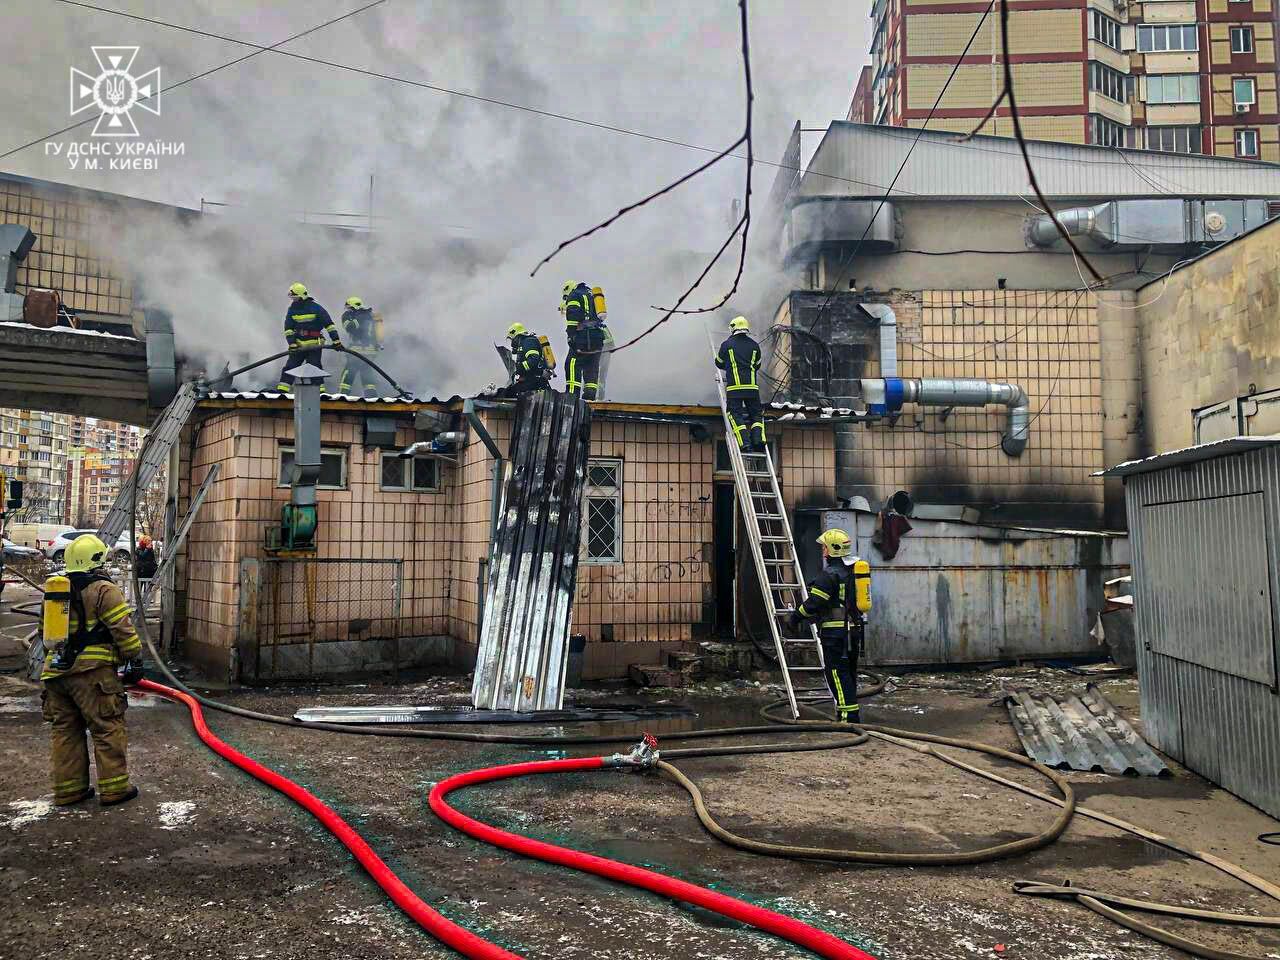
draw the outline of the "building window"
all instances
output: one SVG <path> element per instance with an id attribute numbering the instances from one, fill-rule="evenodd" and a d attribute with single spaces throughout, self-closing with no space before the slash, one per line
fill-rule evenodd
<path id="1" fill-rule="evenodd" d="M 1150 126 L 1145 128 L 1146 148 L 1152 150 L 1179 153 L 1201 153 L 1201 131 L 1199 126 Z"/>
<path id="2" fill-rule="evenodd" d="M 1193 24 L 1140 24 L 1138 28 L 1138 49 L 1142 52 L 1167 52 L 1198 51 L 1197 27 Z"/>
<path id="3" fill-rule="evenodd" d="M 1232 54 L 1248 54 L 1254 52 L 1254 41 L 1253 28 L 1248 26 L 1231 27 L 1230 32 L 1231 48 Z"/>
<path id="4" fill-rule="evenodd" d="M 1246 106 L 1252 106 L 1256 101 L 1255 79 L 1251 78 L 1233 79 L 1232 86 L 1234 103 L 1237 107 Z"/>
<path id="5" fill-rule="evenodd" d="M 1126 125 L 1118 123 L 1108 118 L 1094 114 L 1089 117 L 1090 131 L 1090 143 L 1108 147 L 1134 147 L 1134 130 Z"/>
<path id="6" fill-rule="evenodd" d="M 384 453 L 381 458 L 380 471 L 380 489 L 390 491 L 438 492 L 439 488 L 439 461 L 432 457 L 401 458 L 398 454 Z"/>
<path id="7" fill-rule="evenodd" d="M 1121 44 L 1121 23 L 1093 8 L 1090 12 L 1090 37 L 1095 40 L 1118 51 L 1122 49 Z"/>
<path id="8" fill-rule="evenodd" d="M 622 459 L 593 459 L 588 461 L 584 524 L 584 536 L 586 543 L 586 563 L 620 563 L 622 559 Z"/>
<path id="9" fill-rule="evenodd" d="M 1152 75 L 1147 77 L 1146 102 L 1152 104 L 1198 103 L 1200 99 L 1199 74 L 1170 74 L 1168 75 Z"/>
<path id="10" fill-rule="evenodd" d="M 1121 103 L 1128 101 L 1131 87 L 1131 78 L 1117 70 L 1097 62 L 1089 62 L 1090 89 Z"/>
<path id="11" fill-rule="evenodd" d="M 321 466 L 317 484 L 318 489 L 345 489 L 347 485 L 346 449 L 342 448 L 321 448 Z M 292 481 L 291 472 L 294 462 L 294 447 L 280 447 L 279 456 L 279 470 L 277 487 L 289 487 Z"/>
<path id="12" fill-rule="evenodd" d="M 1258 154 L 1258 131 L 1250 129 L 1243 129 L 1235 131 L 1235 140 L 1236 156 L 1243 158 L 1256 158 Z"/>

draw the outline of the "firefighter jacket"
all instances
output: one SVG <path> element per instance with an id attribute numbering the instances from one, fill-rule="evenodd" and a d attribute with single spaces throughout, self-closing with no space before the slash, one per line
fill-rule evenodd
<path id="1" fill-rule="evenodd" d="M 522 378 L 528 377 L 545 378 L 547 370 L 542 344 L 538 336 L 531 333 L 517 335 L 511 342 L 511 351 L 517 375 Z"/>
<path id="2" fill-rule="evenodd" d="M 828 560 L 819 576 L 807 585 L 807 597 L 797 610 L 801 620 L 816 621 L 820 630 L 844 629 L 851 615 L 855 622 L 859 614 L 846 613 L 846 592 L 854 589 L 853 578 L 854 574 L 852 565 L 846 565 L 841 557 Z"/>
<path id="3" fill-rule="evenodd" d="M 82 628 L 88 633 L 87 642 L 68 670 L 59 670 L 52 666 L 56 651 L 47 651 L 41 676 L 42 681 L 63 675 L 84 672 L 104 665 L 113 666 L 141 656 L 141 642 L 130 620 L 131 609 L 118 586 L 103 574 L 71 573 L 72 593 L 78 593 L 85 617 L 84 624 L 80 622 L 80 604 L 71 603 L 69 643 L 74 642 Z"/>
<path id="4" fill-rule="evenodd" d="M 580 324 L 598 324 L 598 319 L 595 312 L 593 295 L 590 288 L 584 283 L 579 283 L 564 300 L 563 304 L 566 324 L 566 334 L 572 347 L 574 338 Z"/>
<path id="5" fill-rule="evenodd" d="M 334 343 L 340 342 L 337 327 L 324 307 L 309 297 L 292 301 L 287 310 L 284 325 L 285 338 L 290 349 L 307 349 L 321 346 L 325 332 Z"/>
<path id="6" fill-rule="evenodd" d="M 358 353 L 372 353 L 378 350 L 373 312 L 371 307 L 358 308 L 349 308 L 344 311 L 341 317 L 342 329 L 346 333 L 348 347 Z"/>
<path id="7" fill-rule="evenodd" d="M 758 394 L 759 388 L 757 374 L 761 359 L 761 353 L 759 345 L 748 333 L 738 332 L 730 336 L 721 344 L 715 362 L 716 366 L 725 372 L 726 393 L 731 397 L 734 393 L 753 392 Z"/>

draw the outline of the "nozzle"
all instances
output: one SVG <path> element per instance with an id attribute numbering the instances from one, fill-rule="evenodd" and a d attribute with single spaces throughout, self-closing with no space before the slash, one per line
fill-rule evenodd
<path id="1" fill-rule="evenodd" d="M 657 739 L 650 733 L 645 733 L 643 738 L 632 750 L 629 754 L 615 754 L 604 758 L 603 766 L 607 768 L 618 768 L 651 769 L 656 766 L 660 758 Z"/>

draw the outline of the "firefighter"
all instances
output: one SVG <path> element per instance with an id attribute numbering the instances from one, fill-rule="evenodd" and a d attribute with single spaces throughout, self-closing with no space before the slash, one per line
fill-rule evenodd
<path id="1" fill-rule="evenodd" d="M 541 339 L 536 334 L 530 333 L 520 322 L 515 322 L 509 327 L 507 332 L 514 369 L 514 382 L 506 389 L 508 394 L 513 396 L 548 388 L 550 371 Z"/>
<path id="2" fill-rule="evenodd" d="M 764 421 L 757 376 L 762 356 L 759 345 L 750 335 L 748 319 L 739 315 L 729 323 L 731 334 L 720 346 L 715 363 L 724 374 L 728 416 L 737 442 L 744 453 L 763 453 L 766 448 Z"/>
<path id="3" fill-rule="evenodd" d="M 852 540 L 843 530 L 832 528 L 816 539 L 821 546 L 824 565 L 822 571 L 806 588 L 807 597 L 789 619 L 791 628 L 798 632 L 811 622 L 816 622 L 825 666 L 825 680 L 835 702 L 838 718 L 842 722 L 859 723 L 859 706 L 857 700 L 857 660 L 864 640 L 865 613 L 870 610 L 870 564 L 852 555 Z"/>
<path id="4" fill-rule="evenodd" d="M 66 579 L 58 578 L 64 585 L 70 581 L 70 617 L 67 638 L 51 647 L 41 672 L 43 719 L 52 724 L 52 779 L 55 805 L 66 806 L 83 801 L 95 795 L 89 780 L 89 758 L 85 734 L 92 736 L 97 769 L 97 787 L 101 806 L 112 806 L 136 798 L 139 790 L 129 782 L 126 755 L 127 741 L 125 720 L 126 698 L 124 685 L 142 680 L 141 642 L 130 620 L 130 609 L 120 589 L 102 569 L 108 554 L 108 546 L 95 535 L 85 534 L 75 539 L 65 551 Z M 116 664 L 125 664 L 123 677 L 116 675 Z"/>
<path id="5" fill-rule="evenodd" d="M 586 400 L 598 399 L 603 351 L 612 339 L 605 324 L 606 316 L 602 308 L 603 296 L 584 282 L 569 281 L 563 285 L 561 311 L 565 317 L 568 352 L 566 358 L 566 389 L 569 394 L 579 394 Z"/>
<path id="6" fill-rule="evenodd" d="M 346 301 L 346 308 L 341 317 L 342 328 L 346 336 L 346 350 L 348 354 L 338 388 L 340 393 L 358 396 L 373 397 L 378 395 L 379 388 L 372 369 L 361 357 L 373 357 L 382 351 L 379 325 L 371 308 L 364 305 L 360 297 L 351 296 Z"/>
<path id="7" fill-rule="evenodd" d="M 283 392 L 289 391 L 294 379 L 289 370 L 303 364 L 310 364 L 323 369 L 321 345 L 326 332 L 334 346 L 341 348 L 341 341 L 335 324 L 324 307 L 311 298 L 304 283 L 296 282 L 289 289 L 290 305 L 287 310 L 284 322 L 284 333 L 289 351 L 276 390 Z"/>

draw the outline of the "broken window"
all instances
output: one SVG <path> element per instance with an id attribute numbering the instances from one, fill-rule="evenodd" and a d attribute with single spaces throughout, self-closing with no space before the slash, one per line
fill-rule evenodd
<path id="1" fill-rule="evenodd" d="M 622 461 L 618 459 L 593 459 L 588 461 L 583 533 L 586 549 L 586 563 L 621 563 L 622 539 L 621 535 L 622 513 Z"/>
<path id="2" fill-rule="evenodd" d="M 342 448 L 323 448 L 321 452 L 321 468 L 317 483 L 318 489 L 346 489 L 346 450 Z M 278 486 L 283 487 L 290 486 L 292 482 L 291 472 L 294 461 L 294 447 L 280 447 Z"/>

